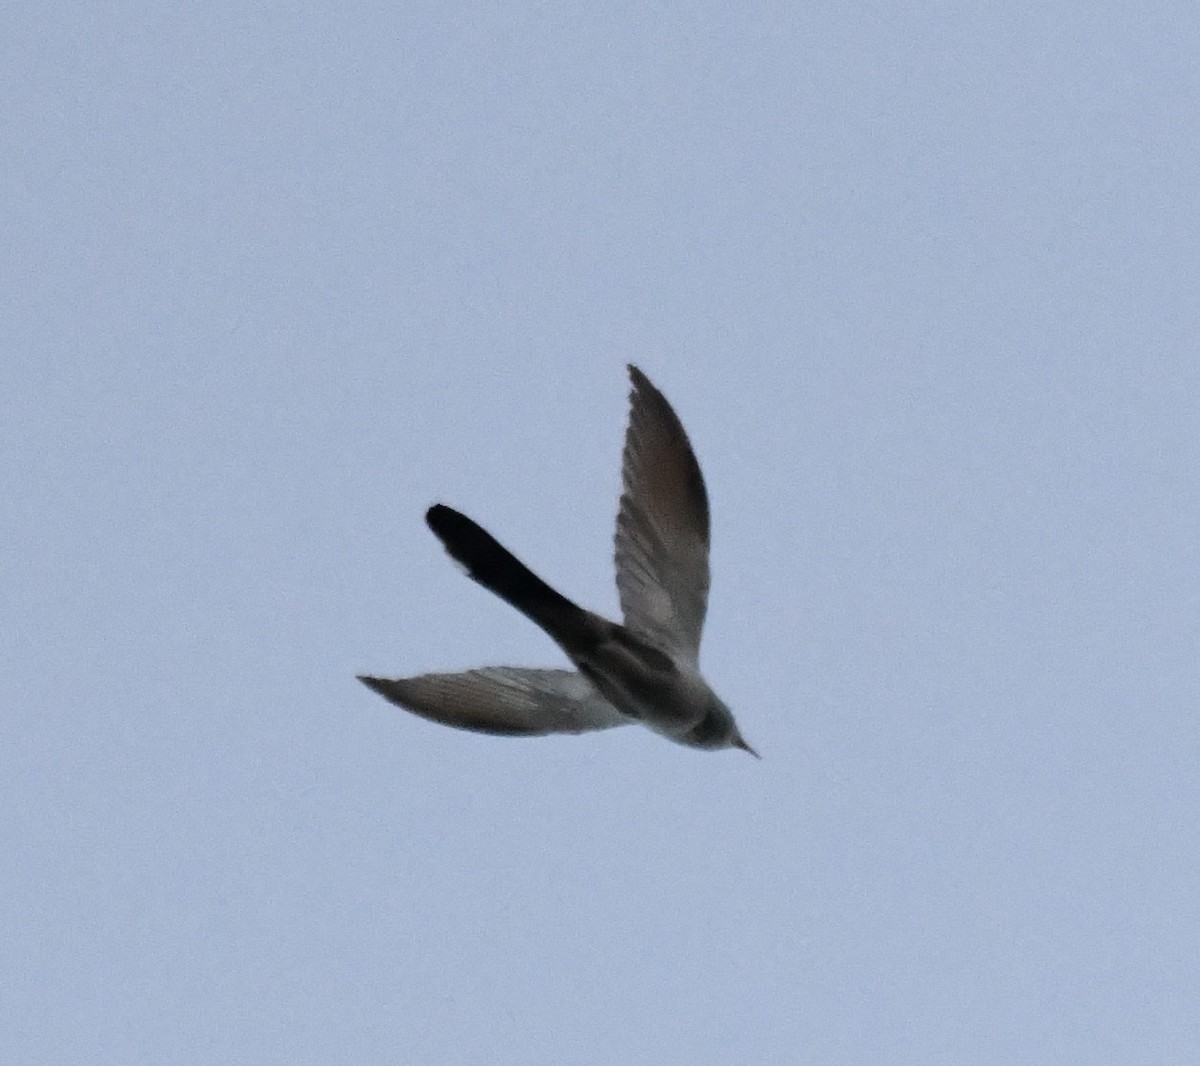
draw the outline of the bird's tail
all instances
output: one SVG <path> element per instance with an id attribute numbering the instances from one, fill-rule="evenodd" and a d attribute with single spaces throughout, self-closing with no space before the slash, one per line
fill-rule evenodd
<path id="1" fill-rule="evenodd" d="M 596 640 L 603 620 L 581 608 L 547 584 L 473 520 L 445 505 L 436 504 L 427 511 L 426 521 L 452 558 L 465 567 L 470 577 L 523 613 L 542 628 L 568 651 L 579 649 Z"/>

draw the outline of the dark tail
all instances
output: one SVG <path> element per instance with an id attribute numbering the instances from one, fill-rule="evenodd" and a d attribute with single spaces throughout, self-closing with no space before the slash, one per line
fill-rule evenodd
<path id="1" fill-rule="evenodd" d="M 466 568 L 470 577 L 523 613 L 561 643 L 574 648 L 597 636 L 597 619 L 552 588 L 474 521 L 449 507 L 437 503 L 426 514 L 427 523 L 452 557 Z"/>

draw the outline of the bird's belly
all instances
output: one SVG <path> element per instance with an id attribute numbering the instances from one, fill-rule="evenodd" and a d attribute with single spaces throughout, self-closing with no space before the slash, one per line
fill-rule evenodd
<path id="1" fill-rule="evenodd" d="M 704 717 L 708 706 L 709 687 L 695 673 L 682 669 L 665 653 L 632 637 L 623 629 L 613 639 L 605 640 L 584 654 L 571 656 L 581 673 L 621 712 L 666 735 L 673 736 L 690 730 Z"/>

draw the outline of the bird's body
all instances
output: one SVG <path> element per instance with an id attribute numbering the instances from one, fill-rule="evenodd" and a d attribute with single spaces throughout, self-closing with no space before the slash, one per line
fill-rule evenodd
<path id="1" fill-rule="evenodd" d="M 680 422 L 661 393 L 632 365 L 632 410 L 623 463 L 624 484 L 616 542 L 617 583 L 626 623 L 617 624 L 576 605 L 541 579 L 474 521 L 442 504 L 430 507 L 425 519 L 450 554 L 473 579 L 515 607 L 549 634 L 567 655 L 579 673 L 503 667 L 392 680 L 365 676 L 359 679 L 392 702 L 422 716 L 460 728 L 510 735 L 589 731 L 636 721 L 682 744 L 702 748 L 737 747 L 757 755 L 741 737 L 729 710 L 703 679 L 698 668 L 699 639 L 707 602 L 709 521 L 707 497 L 700 470 Z"/>

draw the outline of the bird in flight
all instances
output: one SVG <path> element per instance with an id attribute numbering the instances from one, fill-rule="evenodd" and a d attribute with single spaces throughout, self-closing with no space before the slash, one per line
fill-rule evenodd
<path id="1" fill-rule="evenodd" d="M 683 745 L 705 749 L 737 748 L 759 757 L 741 735 L 729 709 L 699 673 L 699 648 L 709 586 L 709 507 L 702 474 L 682 424 L 667 400 L 640 370 L 630 364 L 631 410 L 623 454 L 623 487 L 617 519 L 615 545 L 616 582 L 625 622 L 618 624 L 577 605 L 544 582 L 476 522 L 447 506 L 436 503 L 426 514 L 427 524 L 469 576 L 541 627 L 563 650 L 576 670 L 488 667 L 457 673 L 433 673 L 405 678 L 358 677 L 360 681 L 393 703 L 427 719 L 458 728 L 492 734 L 518 736 L 588 732 L 637 722 Z"/>

